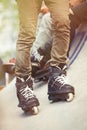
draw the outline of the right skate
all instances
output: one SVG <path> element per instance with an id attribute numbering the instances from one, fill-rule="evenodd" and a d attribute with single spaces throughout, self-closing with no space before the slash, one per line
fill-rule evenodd
<path id="1" fill-rule="evenodd" d="M 33 87 L 33 82 L 31 78 L 29 78 L 26 80 L 22 79 L 24 78 L 19 78 L 19 76 L 16 81 L 17 95 L 19 102 L 19 103 L 18 107 L 21 107 L 24 112 L 27 112 L 31 114 L 36 114 L 39 112 L 38 105 L 39 107 L 39 102 L 35 95 L 34 96 L 32 85 Z"/>
<path id="2" fill-rule="evenodd" d="M 62 101 L 66 100 L 64 101 L 68 101 L 68 102 L 73 100 L 75 93 L 74 88 L 70 85 L 66 83 L 65 78 L 66 72 L 65 68 L 62 68 L 62 69 L 59 67 L 50 67 L 49 72 L 50 70 L 50 74 L 48 84 L 48 93 L 49 97 L 48 95 L 49 100 L 52 100 L 53 102 L 62 100 Z"/>

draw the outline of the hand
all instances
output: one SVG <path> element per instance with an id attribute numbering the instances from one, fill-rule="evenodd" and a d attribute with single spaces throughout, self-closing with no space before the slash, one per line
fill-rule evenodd
<path id="1" fill-rule="evenodd" d="M 49 10 L 45 4 L 43 7 L 42 5 L 40 12 L 44 14 L 49 12 Z"/>

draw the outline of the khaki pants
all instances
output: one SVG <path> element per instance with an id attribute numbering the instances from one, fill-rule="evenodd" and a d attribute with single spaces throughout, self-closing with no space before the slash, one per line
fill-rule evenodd
<path id="1" fill-rule="evenodd" d="M 38 16 L 41 6 L 42 0 L 17 0 L 17 3 L 18 5 L 20 25 L 19 33 L 16 50 L 16 60 L 17 58 L 16 67 L 16 76 L 18 76 L 23 77 L 28 75 L 31 74 L 31 68 L 30 53 L 30 49 L 35 39 L 36 33 L 37 20 Z M 49 63 L 53 66 L 58 65 L 61 63 L 67 64 L 67 53 L 69 45 L 70 29 L 70 22 L 68 17 L 69 13 L 69 0 L 44 0 L 46 4 L 50 11 L 52 19 L 53 40 L 53 44 L 51 54 L 51 63 Z"/>

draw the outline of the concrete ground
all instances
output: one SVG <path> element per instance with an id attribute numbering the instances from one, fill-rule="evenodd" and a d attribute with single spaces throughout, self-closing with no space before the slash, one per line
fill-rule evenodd
<path id="1" fill-rule="evenodd" d="M 50 103 L 48 99 L 47 92 L 47 83 L 41 83 L 41 82 L 34 84 L 34 87 L 35 93 L 37 96 L 40 102 L 40 108 L 39 106 L 40 111 L 38 115 L 32 115 L 34 116 L 26 115 L 25 115 L 21 109 L 17 107 L 18 101 L 16 95 L 15 83 L 15 79 L 4 89 L 0 91 L 0 130 L 87 130 L 87 41 L 84 46 L 76 60 L 71 66 L 68 71 L 68 74 L 67 79 L 75 88 L 76 93 L 75 96 L 74 100 L 71 102 L 64 102 Z"/>

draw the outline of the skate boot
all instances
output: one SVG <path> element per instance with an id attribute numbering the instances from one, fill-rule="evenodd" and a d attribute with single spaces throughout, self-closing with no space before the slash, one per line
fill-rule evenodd
<path id="1" fill-rule="evenodd" d="M 32 73 L 32 77 L 33 77 L 35 82 L 42 81 L 47 81 L 48 79 L 47 72 L 48 74 L 48 69 L 46 68 L 47 56 L 45 56 L 38 53 L 40 52 L 36 51 L 36 53 L 32 54 L 31 57 Z"/>
<path id="2" fill-rule="evenodd" d="M 40 60 L 42 59 L 42 55 L 41 57 L 40 55 L 37 50 L 35 51 L 31 54 L 31 58 L 32 72 L 32 77 L 35 78 L 36 74 L 37 71 L 41 69 Z"/>
<path id="3" fill-rule="evenodd" d="M 33 86 L 33 82 L 31 78 L 29 76 L 25 81 L 23 78 L 19 78 L 19 76 L 16 81 L 16 85 L 17 95 L 19 102 L 18 108 L 19 107 L 21 107 L 24 112 L 27 112 L 31 114 L 36 114 L 39 112 L 38 105 L 39 107 L 39 102 L 35 95 L 34 95 L 33 91 L 33 87 L 31 86 Z"/>
<path id="4" fill-rule="evenodd" d="M 74 93 L 74 88 L 70 85 L 66 83 L 65 79 L 66 73 L 66 67 L 63 67 L 62 69 L 59 67 L 50 67 L 49 70 L 49 74 L 48 89 L 48 96 L 49 94 L 48 99 L 53 101 L 53 102 L 62 100 L 63 101 L 68 101 L 68 102 L 73 100 L 75 92 Z"/>

